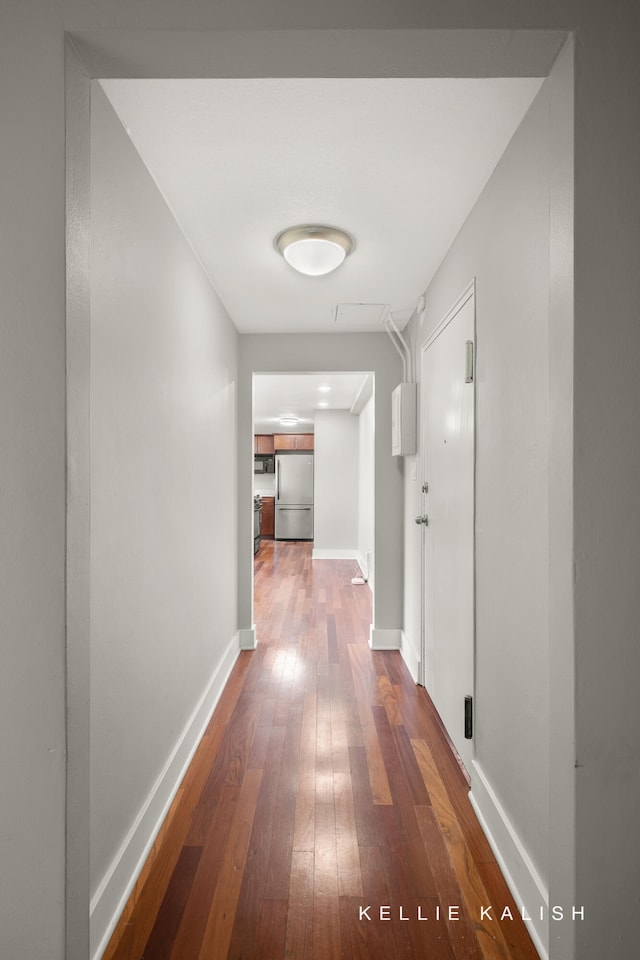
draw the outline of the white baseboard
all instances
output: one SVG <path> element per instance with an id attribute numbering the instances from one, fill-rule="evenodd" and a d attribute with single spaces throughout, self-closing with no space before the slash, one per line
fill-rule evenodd
<path id="1" fill-rule="evenodd" d="M 361 552 L 357 552 L 356 559 L 361 571 L 362 576 L 366 581 L 373 594 L 374 588 L 374 578 L 373 569 L 368 569 L 367 561 Z"/>
<path id="2" fill-rule="evenodd" d="M 238 632 L 239 650 L 255 650 L 257 646 L 256 628 L 254 624 L 251 628 L 241 628 Z"/>
<path id="3" fill-rule="evenodd" d="M 312 553 L 312 560 L 339 559 L 351 559 L 357 562 L 359 555 L 357 549 L 329 548 L 318 548 L 314 547 Z"/>
<path id="4" fill-rule="evenodd" d="M 420 656 L 413 645 L 409 640 L 404 631 L 401 631 L 400 650 L 403 659 L 409 671 L 414 682 L 418 684 L 420 673 Z"/>
<path id="5" fill-rule="evenodd" d="M 369 645 L 372 650 L 401 650 L 401 637 L 402 631 L 397 628 L 388 629 L 382 628 L 376 628 L 371 625 L 370 632 Z"/>
<path id="6" fill-rule="evenodd" d="M 191 715 L 154 785 L 141 808 L 129 832 L 101 882 L 90 904 L 90 956 L 95 960 L 102 956 L 145 862 L 180 784 L 205 730 L 240 651 L 239 638 L 237 633 L 228 645 L 206 689 Z"/>
<path id="7" fill-rule="evenodd" d="M 549 895 L 514 827 L 478 763 L 474 759 L 471 772 L 472 788 L 469 796 L 479 821 L 494 853 L 519 910 L 525 910 L 525 923 L 542 960 L 548 960 L 549 914 Z M 542 907 L 544 919 L 539 916 Z"/>

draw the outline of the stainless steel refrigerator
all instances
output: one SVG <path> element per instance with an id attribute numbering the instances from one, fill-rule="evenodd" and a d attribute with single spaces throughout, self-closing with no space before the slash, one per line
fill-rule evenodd
<path id="1" fill-rule="evenodd" d="M 313 454 L 306 452 L 277 453 L 275 460 L 275 529 L 274 534 L 276 540 L 313 540 Z"/>

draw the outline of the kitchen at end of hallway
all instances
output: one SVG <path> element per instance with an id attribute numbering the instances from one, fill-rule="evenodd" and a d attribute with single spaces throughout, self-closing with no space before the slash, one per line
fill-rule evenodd
<path id="1" fill-rule="evenodd" d="M 285 434 L 255 434 L 254 442 L 254 554 L 258 552 L 263 538 L 282 540 L 313 540 L 314 446 L 314 433 L 289 433 Z"/>

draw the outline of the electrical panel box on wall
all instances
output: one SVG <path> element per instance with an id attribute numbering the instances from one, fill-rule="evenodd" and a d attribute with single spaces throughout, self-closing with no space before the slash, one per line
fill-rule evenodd
<path id="1" fill-rule="evenodd" d="M 417 447 L 417 387 L 415 383 L 403 382 L 396 387 L 392 394 L 392 456 L 406 456 L 415 454 Z"/>

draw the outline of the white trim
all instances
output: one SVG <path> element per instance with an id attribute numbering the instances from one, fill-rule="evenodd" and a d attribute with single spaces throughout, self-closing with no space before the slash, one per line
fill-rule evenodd
<path id="1" fill-rule="evenodd" d="M 374 380 L 373 375 L 370 371 L 364 380 L 352 405 L 349 411 L 352 415 L 357 416 L 361 413 L 364 407 L 373 394 L 373 388 Z"/>
<path id="2" fill-rule="evenodd" d="M 255 624 L 250 628 L 240 628 L 237 635 L 240 650 L 255 650 L 257 647 L 257 642 L 256 629 Z"/>
<path id="3" fill-rule="evenodd" d="M 338 548 L 314 548 L 312 552 L 312 560 L 317 560 L 352 559 L 359 563 L 359 551 L 355 548 L 348 549 Z"/>
<path id="4" fill-rule="evenodd" d="M 371 625 L 370 630 L 369 647 L 373 650 L 401 650 L 401 629 L 395 628 L 388 629 L 382 628 L 376 628 Z"/>
<path id="5" fill-rule="evenodd" d="M 524 906 L 526 910 L 525 923 L 542 960 L 548 960 L 548 944 L 549 926 L 548 922 L 549 894 L 515 829 L 478 762 L 474 759 L 472 767 L 472 789 L 469 795 L 473 807 L 519 910 Z M 540 907 L 544 907 L 544 919 L 540 919 Z"/>
<path id="6" fill-rule="evenodd" d="M 425 353 L 428 348 L 442 332 L 468 300 L 476 293 L 476 277 L 474 276 L 460 295 L 429 335 L 422 342 L 420 352 L 420 381 L 421 385 Z M 421 537 L 420 610 L 420 649 L 418 682 L 426 687 L 426 631 L 425 608 L 425 583 L 426 577 L 425 538 Z M 420 483 L 424 483 L 426 476 L 425 451 L 422 442 L 422 427 L 420 427 L 417 439 L 417 456 L 419 457 Z M 421 387 L 420 394 L 420 423 L 424 422 L 424 392 Z M 476 495 L 477 481 L 477 456 L 474 448 L 474 500 Z M 475 582 L 474 584 L 474 672 L 475 668 Z M 474 435 L 477 428 L 475 404 L 474 398 Z M 474 520 L 474 568 L 475 564 L 475 518 Z M 424 496 L 420 502 L 424 503 Z"/>
<path id="7" fill-rule="evenodd" d="M 476 281 L 474 277 L 453 305 L 447 312 L 428 337 L 424 340 L 421 348 L 423 352 L 433 343 L 446 327 L 450 323 L 465 304 L 475 293 L 475 287 Z"/>
<path id="8" fill-rule="evenodd" d="M 415 647 L 408 638 L 404 631 L 405 630 L 401 630 L 400 647 L 400 652 L 405 663 L 414 682 L 418 684 L 420 677 L 420 657 Z"/>
<path id="9" fill-rule="evenodd" d="M 471 684 L 470 695 L 475 698 L 476 676 L 477 607 L 477 537 L 476 532 L 477 510 L 477 471 L 478 467 L 477 450 L 477 410 L 476 377 L 477 351 L 476 280 L 474 275 L 458 298 L 422 343 L 420 358 L 420 384 L 424 382 L 424 369 L 426 352 L 440 335 L 457 316 L 465 305 L 471 300 L 473 308 L 473 376 L 471 381 L 473 412 L 472 441 L 473 477 L 472 562 L 473 566 L 471 592 L 472 590 Z M 426 548 L 426 540 L 422 535 L 421 552 L 420 608 L 420 655 L 418 663 L 419 680 L 426 688 L 427 656 L 427 643 L 425 601 L 427 573 Z M 428 480 L 426 458 L 426 444 L 422 443 L 422 426 L 418 441 L 418 451 L 420 459 L 421 484 Z M 463 740 L 457 747 L 464 762 L 468 765 L 470 756 L 475 757 L 475 741 L 470 742 L 468 751 Z M 426 421 L 425 405 L 427 401 L 426 389 L 421 388 L 420 403 L 420 421 L 423 425 Z M 424 506 L 424 493 L 421 502 Z M 428 515 L 428 503 L 426 509 Z"/>
<path id="10" fill-rule="evenodd" d="M 239 654 L 239 638 L 237 633 L 229 643 L 204 692 L 193 711 L 156 781 L 136 817 L 134 822 L 90 902 L 91 956 L 96 960 L 102 956 L 152 847 L 156 837 L 202 737 Z"/>

